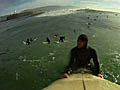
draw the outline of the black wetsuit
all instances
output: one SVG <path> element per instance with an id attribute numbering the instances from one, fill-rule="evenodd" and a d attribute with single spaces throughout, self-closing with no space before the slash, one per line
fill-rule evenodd
<path id="1" fill-rule="evenodd" d="M 90 60 L 93 59 L 94 65 L 94 70 L 95 68 L 94 73 L 94 74 L 98 75 L 96 74 L 100 73 L 99 64 L 96 52 L 93 48 L 89 47 L 80 48 L 74 47 L 71 51 L 71 57 L 69 65 L 65 70 L 66 74 L 71 68 L 72 71 L 76 70 L 80 68 L 88 68 L 92 65 L 90 65 Z"/>
<path id="2" fill-rule="evenodd" d="M 50 44 L 50 39 L 47 37 L 46 41 Z"/>
<path id="3" fill-rule="evenodd" d="M 30 45 L 30 40 L 28 39 L 27 38 L 26 45 Z"/>

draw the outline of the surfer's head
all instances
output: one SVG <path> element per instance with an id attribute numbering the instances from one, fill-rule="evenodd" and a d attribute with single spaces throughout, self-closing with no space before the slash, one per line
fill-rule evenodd
<path id="1" fill-rule="evenodd" d="M 77 42 L 77 47 L 80 48 L 87 48 L 88 39 L 87 35 L 83 34 L 82 34 L 78 37 Z"/>

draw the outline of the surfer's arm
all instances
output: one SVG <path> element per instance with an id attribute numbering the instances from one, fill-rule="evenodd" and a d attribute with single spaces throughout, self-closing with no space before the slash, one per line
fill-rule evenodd
<path id="1" fill-rule="evenodd" d="M 95 72 L 97 75 L 100 74 L 100 68 L 98 60 L 96 51 L 94 49 L 93 51 L 93 60 L 95 67 Z"/>
<path id="2" fill-rule="evenodd" d="M 71 70 L 72 65 L 74 62 L 74 57 L 72 51 L 70 53 L 70 58 L 69 65 L 66 67 L 64 72 L 61 78 L 68 78 Z"/>
<path id="3" fill-rule="evenodd" d="M 95 50 L 93 50 L 93 63 L 94 61 L 96 75 L 101 78 L 103 78 L 103 76 L 100 72 L 100 68 L 98 60 L 97 54 Z"/>
<path id="4" fill-rule="evenodd" d="M 72 51 L 70 53 L 70 60 L 68 66 L 66 68 L 64 73 L 66 73 L 70 74 L 72 67 L 72 66 L 74 62 L 74 55 Z"/>

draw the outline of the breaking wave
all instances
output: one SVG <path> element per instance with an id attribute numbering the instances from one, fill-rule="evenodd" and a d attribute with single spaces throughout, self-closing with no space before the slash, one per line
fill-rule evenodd
<path id="1" fill-rule="evenodd" d="M 74 9 L 61 9 L 63 10 L 59 10 L 46 12 L 40 15 L 34 16 L 36 17 L 40 17 L 53 16 L 58 16 L 67 15 L 75 13 L 76 10 Z"/>

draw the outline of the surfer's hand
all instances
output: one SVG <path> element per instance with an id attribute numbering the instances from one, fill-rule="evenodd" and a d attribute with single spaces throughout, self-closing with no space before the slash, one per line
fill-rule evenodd
<path id="1" fill-rule="evenodd" d="M 101 75 L 99 72 L 98 77 L 103 78 L 102 73 Z"/>
<path id="2" fill-rule="evenodd" d="M 65 73 L 60 77 L 63 78 L 68 78 L 70 76 L 66 73 Z"/>

